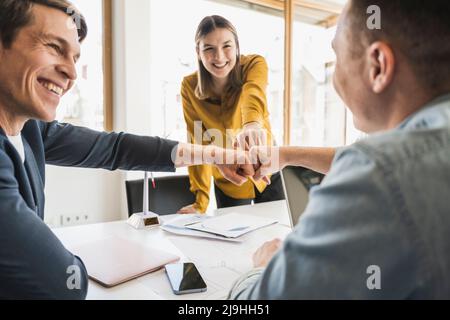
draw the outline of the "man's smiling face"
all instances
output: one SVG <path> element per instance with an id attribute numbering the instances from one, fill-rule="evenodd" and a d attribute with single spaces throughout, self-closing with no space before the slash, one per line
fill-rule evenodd
<path id="1" fill-rule="evenodd" d="M 9 47 L 5 48 L 0 43 L 0 62 L 2 66 L 0 70 L 0 103 L 8 108 L 10 112 L 20 117 L 36 119 L 49 122 L 56 118 L 56 110 L 62 96 L 72 87 L 77 76 L 75 65 L 80 55 L 80 48 L 78 31 L 74 23 L 68 15 L 59 10 L 40 5 L 33 5 L 31 22 L 19 31 L 15 39 Z"/>

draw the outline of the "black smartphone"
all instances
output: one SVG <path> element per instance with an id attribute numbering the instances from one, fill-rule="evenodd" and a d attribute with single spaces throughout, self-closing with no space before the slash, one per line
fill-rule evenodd
<path id="1" fill-rule="evenodd" d="M 166 272 L 173 291 L 176 295 L 192 293 L 203 292 L 207 290 L 207 286 L 200 274 L 198 270 L 194 264 L 189 262 L 190 263 L 181 263 L 167 264 L 165 267 Z"/>

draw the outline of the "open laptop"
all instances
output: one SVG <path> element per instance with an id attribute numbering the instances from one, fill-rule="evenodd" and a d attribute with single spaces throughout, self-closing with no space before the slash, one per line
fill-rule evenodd
<path id="1" fill-rule="evenodd" d="M 323 174 L 301 167 L 296 167 L 288 166 L 281 171 L 281 174 L 284 191 L 286 198 L 290 222 L 290 226 L 293 228 L 298 222 L 299 218 L 306 208 L 309 198 L 309 192 L 311 188 L 321 183 L 324 177 Z"/>

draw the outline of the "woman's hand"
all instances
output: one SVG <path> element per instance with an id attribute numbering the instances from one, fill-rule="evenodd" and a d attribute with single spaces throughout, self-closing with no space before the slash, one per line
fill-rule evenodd
<path id="1" fill-rule="evenodd" d="M 192 204 L 187 206 L 186 206 L 180 209 L 177 213 L 180 214 L 187 214 L 198 213 L 194 206 L 196 204 Z"/>
<path id="2" fill-rule="evenodd" d="M 250 150 L 254 146 L 266 146 L 268 142 L 267 131 L 259 122 L 252 122 L 245 125 L 240 133 L 236 137 L 235 146 L 241 149 L 246 151 Z"/>

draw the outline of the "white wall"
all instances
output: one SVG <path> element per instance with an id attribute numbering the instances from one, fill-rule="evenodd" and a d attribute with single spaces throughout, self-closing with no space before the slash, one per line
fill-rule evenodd
<path id="1" fill-rule="evenodd" d="M 115 126 L 116 130 L 143 135 L 158 134 L 150 129 L 160 121 L 151 117 L 150 100 L 151 95 L 150 88 L 150 18 L 150 1 L 144 0 L 113 0 L 114 42 L 114 76 Z M 127 172 L 126 179 L 139 179 L 143 176 L 142 172 Z"/>
<path id="2" fill-rule="evenodd" d="M 46 194 L 46 208 L 45 221 L 53 227 L 66 226 L 80 224 L 101 222 L 118 220 L 121 216 L 122 212 L 120 197 L 122 184 L 122 178 L 120 172 L 113 173 L 103 170 L 82 169 L 74 168 L 66 168 L 51 166 L 47 166 L 46 171 L 47 180 L 45 192 Z M 70 221 L 66 220 L 70 217 Z"/>

